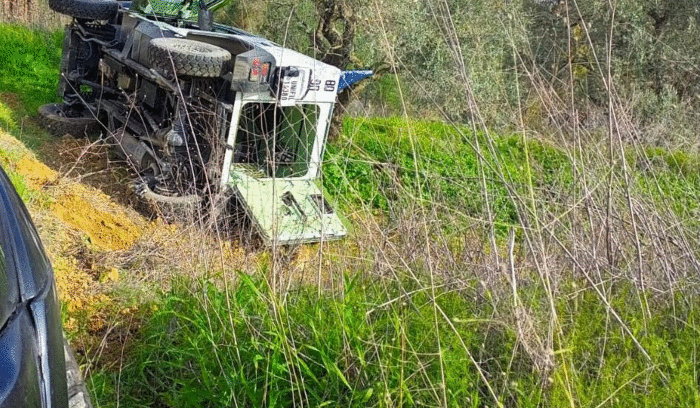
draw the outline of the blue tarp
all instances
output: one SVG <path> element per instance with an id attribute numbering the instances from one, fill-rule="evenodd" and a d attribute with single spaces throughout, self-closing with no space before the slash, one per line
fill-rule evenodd
<path id="1" fill-rule="evenodd" d="M 374 71 L 370 70 L 352 70 L 342 72 L 341 75 L 338 88 L 338 92 L 372 75 Z"/>

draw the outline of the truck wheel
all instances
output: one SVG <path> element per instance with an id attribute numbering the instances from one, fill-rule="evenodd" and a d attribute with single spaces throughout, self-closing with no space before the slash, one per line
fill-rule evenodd
<path id="1" fill-rule="evenodd" d="M 173 77 L 173 74 L 197 77 L 217 77 L 221 75 L 225 67 L 231 59 L 231 55 L 229 51 L 211 44 L 190 40 L 174 38 L 157 38 L 150 41 L 148 51 L 149 61 L 152 67 L 167 77 Z"/>
<path id="2" fill-rule="evenodd" d="M 74 352 L 64 335 L 64 351 L 66 367 L 66 374 L 69 403 L 69 407 L 73 408 L 93 408 L 92 404 Z"/>
<path id="3" fill-rule="evenodd" d="M 52 135 L 58 137 L 68 134 L 77 137 L 83 137 L 90 134 L 96 133 L 100 128 L 99 122 L 94 118 L 90 112 L 85 112 L 80 116 L 75 117 L 67 116 L 64 112 L 64 105 L 52 104 L 47 104 L 39 107 L 39 123 Z"/>
<path id="4" fill-rule="evenodd" d="M 119 4 L 114 0 L 49 0 L 48 3 L 50 8 L 54 11 L 77 18 L 93 20 L 109 20 L 116 14 Z"/>

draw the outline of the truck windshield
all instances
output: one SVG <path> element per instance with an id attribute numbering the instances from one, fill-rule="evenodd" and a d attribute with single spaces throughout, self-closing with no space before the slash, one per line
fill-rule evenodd
<path id="1" fill-rule="evenodd" d="M 298 106 L 282 107 L 274 103 L 263 103 L 255 102 L 245 104 L 242 108 L 235 143 L 233 162 L 243 166 L 256 178 L 285 177 L 302 177 L 308 172 L 312 152 L 317 132 L 317 125 L 319 114 L 319 105 L 307 104 Z"/>

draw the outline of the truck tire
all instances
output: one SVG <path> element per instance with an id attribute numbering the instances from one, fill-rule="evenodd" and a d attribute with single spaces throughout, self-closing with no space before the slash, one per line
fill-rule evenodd
<path id="1" fill-rule="evenodd" d="M 69 403 L 69 407 L 74 408 L 93 408 L 92 404 L 74 352 L 64 335 L 64 352 L 66 367 L 66 375 Z"/>
<path id="2" fill-rule="evenodd" d="M 48 0 L 49 6 L 52 10 L 62 14 L 68 15 L 72 17 L 91 20 L 109 20 L 117 13 L 118 5 L 117 1 L 113 0 Z"/>
<path id="3" fill-rule="evenodd" d="M 229 51 L 211 44 L 190 40 L 175 38 L 157 38 L 150 41 L 148 51 L 149 62 L 154 69 L 164 76 L 172 78 L 176 75 L 182 75 L 196 77 L 217 77 L 221 75 L 231 59 L 231 55 Z"/>
<path id="4" fill-rule="evenodd" d="M 52 135 L 58 137 L 69 134 L 75 137 L 83 137 L 90 134 L 96 133 L 100 128 L 99 122 L 87 111 L 83 116 L 73 117 L 66 116 L 63 112 L 63 106 L 56 104 L 47 104 L 39 107 L 39 123 Z"/>

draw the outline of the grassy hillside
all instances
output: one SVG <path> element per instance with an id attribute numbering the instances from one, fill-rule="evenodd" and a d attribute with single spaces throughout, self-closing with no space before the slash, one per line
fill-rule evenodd
<path id="1" fill-rule="evenodd" d="M 347 118 L 340 138 L 327 148 L 323 184 L 353 227 L 353 236 L 340 242 L 268 251 L 250 246 L 244 239 L 219 238 L 193 221 L 192 225 L 149 224 L 119 247 L 102 246 L 86 232 L 59 254 L 74 254 L 73 258 L 54 258 L 59 278 L 67 263 L 91 276 L 83 289 L 100 296 L 66 304 L 64 321 L 84 356 L 84 366 L 97 406 L 405 407 L 414 406 L 482 407 L 639 406 L 699 406 L 697 378 L 698 335 L 698 212 L 700 157 L 692 153 L 666 150 L 614 136 L 554 142 L 536 129 L 519 129 L 496 135 L 487 128 L 405 118 Z M 53 100 L 60 35 L 30 31 L 16 26 L 0 26 L 0 47 L 13 56 L 0 61 L 0 126 L 46 158 L 43 146 L 57 146 L 32 121 L 33 111 L 43 102 Z M 40 222 L 47 221 L 40 209 L 52 208 L 55 181 L 28 182 L 18 156 L 2 143 L 0 156 Z M 62 147 L 77 143 L 100 160 L 108 160 L 86 141 L 64 140 Z M 57 166 L 59 180 L 76 166 Z M 22 44 L 26 53 L 9 53 Z M 52 229 L 41 228 L 50 242 Z"/>

